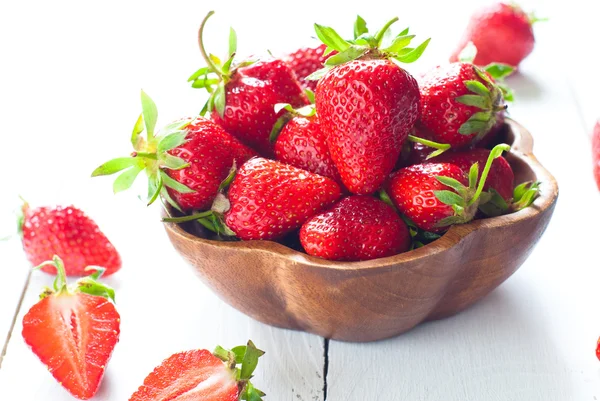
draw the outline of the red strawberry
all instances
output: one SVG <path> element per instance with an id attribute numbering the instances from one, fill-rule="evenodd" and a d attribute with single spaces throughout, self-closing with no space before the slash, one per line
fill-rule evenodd
<path id="1" fill-rule="evenodd" d="M 506 109 L 502 89 L 487 72 L 482 70 L 470 63 L 458 62 L 437 67 L 423 76 L 419 83 L 421 94 L 421 124 L 433 134 L 435 141 L 449 144 L 456 148 L 465 147 L 483 138 L 495 125 L 501 113 Z M 501 66 L 494 66 L 491 70 L 496 77 L 502 77 L 507 75 L 512 71 Z"/>
<path id="2" fill-rule="evenodd" d="M 487 191 L 492 188 L 498 192 L 508 204 L 513 199 L 514 178 L 514 174 L 510 165 L 504 157 L 500 156 L 493 161 L 493 162 L 486 180 L 483 190 Z M 482 168 L 489 157 L 491 152 L 486 149 L 474 149 L 466 151 L 451 153 L 446 153 L 433 159 L 435 163 L 450 163 L 456 165 L 464 171 L 467 172 L 473 164 L 478 163 Z"/>
<path id="3" fill-rule="evenodd" d="M 264 156 L 272 156 L 273 152 L 269 137 L 274 125 L 283 112 L 275 113 L 274 106 L 279 103 L 288 103 L 295 107 L 310 104 L 293 71 L 284 61 L 275 59 L 260 61 L 254 63 L 244 62 L 232 68 L 232 62 L 235 52 L 235 32 L 231 30 L 229 59 L 222 65 L 216 56 L 210 57 L 205 51 L 202 38 L 206 21 L 215 12 L 209 12 L 201 24 L 199 35 L 200 49 L 208 66 L 200 69 L 189 78 L 193 87 L 209 89 L 211 95 L 203 111 L 210 111 L 214 121 L 220 125 L 228 132 Z"/>
<path id="4" fill-rule="evenodd" d="M 235 347 L 236 353 L 218 347 L 214 355 L 207 350 L 195 350 L 177 353 L 166 359 L 147 376 L 142 386 L 130 397 L 129 401 L 202 401 L 237 401 L 241 399 L 255 400 L 260 401 L 264 393 L 254 388 L 248 380 L 255 368 L 259 357 L 265 353 L 257 349 L 249 341 L 248 346 Z M 253 361 L 243 359 L 251 353 Z M 237 364 L 242 364 L 241 368 L 236 368 Z M 239 381 L 235 378 L 240 375 Z"/>
<path id="5" fill-rule="evenodd" d="M 231 208 L 225 213 L 225 219 L 227 226 L 242 240 L 260 239 L 276 239 L 293 230 L 298 228 L 308 219 L 336 201 L 341 195 L 340 187 L 331 179 L 278 162 L 261 158 L 254 158 L 245 163 L 238 171 L 230 187 L 228 195 Z"/>
<path id="6" fill-rule="evenodd" d="M 26 343 L 45 365 L 57 381 L 75 397 L 81 399 L 91 399 L 97 391 L 114 348 L 119 339 L 120 329 L 120 317 L 113 304 L 106 299 L 114 299 L 114 291 L 95 280 L 103 273 L 100 271 L 78 282 L 78 287 L 70 290 L 67 288 L 65 272 L 60 258 L 55 257 L 53 262 L 49 262 L 58 273 L 53 290 L 46 288 L 41 300 L 30 309 L 24 317 L 22 335 Z"/>
<path id="7" fill-rule="evenodd" d="M 593 167 L 594 176 L 599 190 L 600 190 L 600 120 L 595 126 L 592 136 Z"/>
<path id="8" fill-rule="evenodd" d="M 326 141 L 326 137 L 321 127 L 318 115 L 308 116 L 296 116 L 286 123 L 277 137 L 275 144 L 275 151 L 276 159 L 282 162 L 332 179 L 339 183 L 341 179 L 329 152 Z"/>
<path id="9" fill-rule="evenodd" d="M 481 174 L 482 179 L 477 182 L 479 168 L 470 168 L 467 173 L 457 165 L 448 163 L 431 163 L 419 164 L 404 168 L 391 175 L 387 192 L 402 214 L 409 218 L 420 229 L 431 232 L 438 233 L 447 230 L 450 225 L 466 223 L 473 219 L 481 202 L 480 198 L 486 181 L 483 177 L 487 177 L 492 163 L 488 166 L 487 162 Z M 497 145 L 490 154 L 488 160 L 492 160 L 500 156 L 503 150 L 509 150 L 508 145 Z M 489 201 L 489 196 L 484 200 Z"/>
<path id="10" fill-rule="evenodd" d="M 300 230 L 300 241 L 308 254 L 331 260 L 352 261 L 367 260 L 390 256 L 406 251 L 410 248 L 411 240 L 408 228 L 392 207 L 382 201 L 368 196 L 351 196 L 342 200 L 331 209 L 315 216 L 306 222 Z"/>
<path id="11" fill-rule="evenodd" d="M 157 118 L 156 106 L 149 96 L 142 92 L 142 115 L 136 124 L 132 141 L 135 151 L 128 157 L 114 159 L 100 166 L 93 172 L 91 176 L 109 175 L 125 170 L 114 182 L 114 191 L 118 192 L 129 188 L 141 170 L 145 169 L 149 181 L 148 204 L 152 203 L 160 195 L 176 209 L 184 211 L 209 209 L 218 192 L 220 185 L 227 177 L 234 165 L 240 165 L 257 153 L 244 145 L 213 122 L 202 117 L 181 119 L 167 126 L 155 137 L 154 130 Z M 147 132 L 147 140 L 140 135 L 145 125 Z"/>
<path id="12" fill-rule="evenodd" d="M 498 2 L 484 7 L 473 14 L 462 39 L 449 61 L 458 61 L 460 53 L 470 41 L 479 49 L 474 61 L 475 64 L 484 66 L 494 62 L 507 64 L 515 67 L 532 52 L 535 42 L 532 24 L 540 20 L 527 14 L 517 5 Z"/>
<path id="13" fill-rule="evenodd" d="M 316 94 L 316 107 L 327 141 L 330 152 L 345 186 L 352 192 L 358 194 L 370 194 L 379 189 L 393 168 L 400 154 L 402 146 L 419 115 L 419 91 L 417 83 L 413 77 L 389 58 L 404 62 L 413 62 L 422 54 L 429 41 L 408 52 L 406 47 L 414 36 L 398 35 L 388 48 L 380 48 L 385 32 L 397 18 L 391 21 L 374 37 L 363 38 L 359 43 L 352 44 L 342 39 L 333 29 L 316 24 L 315 28 L 318 36 L 326 45 L 340 52 L 326 61 L 332 68 L 328 70 L 318 84 Z M 320 76 L 319 71 L 314 76 Z"/>
<path id="14" fill-rule="evenodd" d="M 600 361 L 600 338 L 599 338 L 597 343 L 596 354 L 597 357 Z"/>
<path id="15" fill-rule="evenodd" d="M 66 272 L 68 276 L 78 276 L 87 275 L 85 268 L 89 266 L 99 266 L 106 269 L 105 275 L 111 274 L 121 269 L 121 257 L 109 240 L 100 230 L 96 223 L 79 209 L 73 206 L 59 206 L 30 208 L 28 204 L 24 204 L 20 223 L 24 251 L 29 261 L 34 265 L 39 265 L 56 255 L 60 255 L 67 263 Z M 56 271 L 52 265 L 43 265 L 42 270 L 55 275 Z"/>
<path id="16" fill-rule="evenodd" d="M 307 47 L 301 48 L 283 57 L 283 59 L 291 68 L 294 72 L 300 83 L 305 88 L 315 91 L 317 85 L 316 81 L 304 79 L 316 71 L 322 68 L 326 59 L 335 54 L 335 52 L 324 57 L 324 53 L 327 47 L 324 43 L 316 47 Z"/>

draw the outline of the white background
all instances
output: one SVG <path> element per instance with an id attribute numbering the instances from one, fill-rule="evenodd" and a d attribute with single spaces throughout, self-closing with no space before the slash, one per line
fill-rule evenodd
<path id="1" fill-rule="evenodd" d="M 267 353 L 257 371 L 256 385 L 272 400 L 324 400 L 324 340 L 316 336 L 271 328 L 247 318 L 226 305 L 204 287 L 168 243 L 155 208 L 145 209 L 133 192 L 112 196 L 110 179 L 89 179 L 90 171 L 105 160 L 130 153 L 128 137 L 139 112 L 139 89 L 144 88 L 158 104 L 160 124 L 200 111 L 203 99 L 200 91 L 190 89 L 185 79 L 202 64 L 196 43 L 196 27 L 210 7 L 218 11 L 208 25 L 208 49 L 221 54 L 226 51 L 229 24 L 238 30 L 240 53 L 282 52 L 310 42 L 313 21 L 336 26 L 348 37 L 356 13 L 363 15 L 373 30 L 395 14 L 400 17 L 399 29 L 409 25 L 419 40 L 434 38 L 423 58 L 408 70 L 416 71 L 446 60 L 477 1 L 362 2 L 348 1 L 340 5 L 322 1 L 284 2 L 231 1 L 214 4 L 204 1 L 51 1 L 0 2 L 0 153 L 3 170 L 0 194 L 0 236 L 12 228 L 12 211 L 19 193 L 33 204 L 74 203 L 93 216 L 123 255 L 124 268 L 108 281 L 117 289 L 117 305 L 122 317 L 122 334 L 96 400 L 126 400 L 159 361 L 178 351 L 221 344 L 230 348 L 251 338 Z M 561 196 L 552 222 L 533 255 L 514 276 L 481 303 L 454 318 L 424 325 L 395 339 L 369 344 L 329 343 L 326 400 L 370 400 L 476 401 L 489 400 L 565 401 L 596 400 L 600 395 L 600 365 L 593 352 L 600 332 L 598 238 L 600 196 L 592 180 L 588 135 L 600 111 L 598 71 L 598 3 L 581 0 L 567 2 L 527 1 L 525 5 L 552 19 L 535 27 L 538 40 L 534 53 L 523 63 L 520 73 L 509 81 L 518 94 L 510 113 L 534 134 L 536 156 L 558 179 Z M 35 301 L 40 288 L 52 279 L 37 271 L 25 291 L 22 309 L 16 310 L 29 270 L 16 241 L 1 243 L 0 348 L 3 344 L 17 310 L 16 324 L 0 369 L 0 400 L 72 400 L 24 345 L 20 335 L 22 316 Z"/>

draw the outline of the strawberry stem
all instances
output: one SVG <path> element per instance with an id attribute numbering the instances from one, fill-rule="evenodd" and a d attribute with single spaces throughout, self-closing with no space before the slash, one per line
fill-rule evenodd
<path id="1" fill-rule="evenodd" d="M 33 268 L 33 270 L 38 270 L 45 266 L 53 266 L 57 269 L 57 274 L 53 284 L 54 292 L 59 293 L 65 291 L 66 293 L 67 289 L 66 272 L 64 268 L 64 264 L 62 260 L 59 256 L 55 255 L 52 260 L 46 261 L 39 265 Z"/>
<path id="2" fill-rule="evenodd" d="M 486 162 L 486 164 L 480 178 L 477 189 L 475 193 L 472 198 L 468 201 L 467 207 L 473 205 L 479 198 L 482 192 L 493 162 L 495 159 L 501 156 L 503 151 L 510 151 L 510 146 L 506 144 L 499 144 L 494 147 L 490 153 Z"/>
<path id="3" fill-rule="evenodd" d="M 216 73 L 222 80 L 223 76 L 221 69 L 216 66 L 206 52 L 205 47 L 203 41 L 203 37 L 205 25 L 208 19 L 216 12 L 210 11 L 204 18 L 201 23 L 198 34 L 198 42 L 201 53 L 204 59 L 208 65 L 211 70 Z"/>
<path id="4" fill-rule="evenodd" d="M 394 18 L 387 22 L 383 27 L 377 34 L 375 38 L 375 40 L 378 46 L 381 46 L 381 43 L 385 34 L 385 33 L 390 27 L 392 25 L 400 19 L 398 17 L 394 17 Z"/>
<path id="5" fill-rule="evenodd" d="M 166 217 L 162 219 L 163 222 L 167 222 L 178 223 L 187 222 L 202 219 L 202 218 L 211 216 L 213 212 L 209 210 L 204 212 L 194 214 L 186 216 L 178 217 Z"/>
<path id="6" fill-rule="evenodd" d="M 432 141 L 412 135 L 408 135 L 407 139 L 411 142 L 415 143 L 419 143 L 432 148 L 445 151 L 451 148 L 451 144 L 444 144 Z"/>
<path id="7" fill-rule="evenodd" d="M 140 152 L 135 152 L 135 151 L 131 153 L 131 157 L 138 157 L 150 159 L 155 160 L 159 159 L 158 158 L 156 153 Z"/>

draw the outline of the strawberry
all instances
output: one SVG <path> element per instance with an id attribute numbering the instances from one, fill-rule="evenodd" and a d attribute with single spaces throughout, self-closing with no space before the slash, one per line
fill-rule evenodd
<path id="1" fill-rule="evenodd" d="M 323 131 L 318 117 L 314 112 L 314 108 L 312 108 L 312 113 L 305 115 L 300 114 L 292 109 L 287 111 L 291 114 L 291 119 L 287 122 L 278 134 L 275 132 L 276 138 L 274 150 L 275 152 L 276 160 L 332 179 L 341 184 L 341 179 L 329 152 L 326 141 L 326 137 Z"/>
<path id="2" fill-rule="evenodd" d="M 331 28 L 315 24 L 316 35 L 328 46 L 340 53 L 327 59 L 325 69 L 317 71 L 310 78 L 320 79 L 316 92 L 316 107 L 332 158 L 346 187 L 354 194 L 370 194 L 379 189 L 393 168 L 400 154 L 402 147 L 419 115 L 419 91 L 416 79 L 390 59 L 407 63 L 415 61 L 424 52 L 429 40 L 414 49 L 406 48 L 414 36 L 401 32 L 386 48 L 381 47 L 385 33 L 398 18 L 394 18 L 374 36 L 363 33 L 356 40 L 348 41 L 343 39 Z"/>
<path id="3" fill-rule="evenodd" d="M 105 275 L 113 274 L 121 268 L 121 257 L 109 240 L 100 230 L 96 223 L 81 210 L 73 206 L 58 206 L 30 208 L 26 202 L 22 208 L 22 215 L 19 220 L 19 230 L 22 236 L 23 247 L 28 260 L 34 265 L 39 265 L 56 255 L 60 255 L 67 263 L 66 272 L 67 276 L 78 276 L 87 275 L 86 266 L 99 266 L 105 268 Z M 43 265 L 42 270 L 49 273 L 56 274 L 55 268 L 51 265 Z"/>
<path id="4" fill-rule="evenodd" d="M 263 239 L 276 239 L 291 231 L 300 227 L 304 222 L 336 201 L 341 195 L 341 189 L 334 181 L 328 178 L 278 162 L 261 158 L 253 158 L 244 164 L 238 171 L 229 189 L 228 195 L 231 208 L 224 214 L 226 225 L 242 240 Z"/>
<path id="5" fill-rule="evenodd" d="M 249 380 L 252 376 L 259 359 L 264 353 L 256 348 L 250 340 L 247 346 L 239 346 L 230 351 L 218 346 L 214 353 L 204 349 L 176 353 L 165 360 L 146 377 L 142 386 L 130 397 L 129 401 L 173 401 L 177 400 L 200 401 L 237 401 L 241 399 L 248 400 L 260 401 L 265 394 L 254 387 Z"/>
<path id="6" fill-rule="evenodd" d="M 599 190 L 600 190 L 600 120 L 595 126 L 593 131 L 592 138 L 593 167 L 594 176 Z"/>
<path id="7" fill-rule="evenodd" d="M 273 153 L 272 145 L 268 138 L 274 125 L 283 112 L 275 113 L 274 106 L 278 103 L 290 103 L 294 108 L 309 104 L 308 99 L 291 68 L 283 60 L 271 59 L 254 62 L 246 61 L 232 67 L 233 58 L 235 54 L 237 41 L 235 32 L 231 29 L 229 58 L 222 64 L 218 57 L 206 53 L 203 42 L 204 27 L 208 18 L 215 13 L 210 11 L 204 19 L 199 29 L 199 44 L 201 52 L 208 66 L 198 70 L 189 78 L 194 88 L 206 88 L 211 94 L 201 114 L 210 112 L 213 120 L 231 134 L 247 145 L 255 149 L 262 155 L 271 157 Z"/>
<path id="8" fill-rule="evenodd" d="M 182 211 L 204 210 L 210 207 L 217 194 L 220 186 L 235 165 L 240 165 L 257 153 L 244 145 L 213 122 L 202 117 L 181 119 L 165 127 L 158 135 L 153 135 L 157 119 L 157 109 L 151 98 L 142 91 L 142 114 L 135 126 L 132 141 L 134 152 L 128 157 L 114 159 L 100 166 L 93 172 L 91 176 L 109 175 L 125 170 L 114 182 L 114 191 L 119 192 L 130 187 L 138 174 L 145 169 L 149 180 L 148 204 L 152 203 L 160 195 L 175 208 Z M 147 140 L 140 136 L 145 125 L 147 132 Z"/>
<path id="9" fill-rule="evenodd" d="M 599 337 L 597 344 L 596 351 L 596 355 L 599 360 L 600 360 L 600 339 Z"/>
<path id="10" fill-rule="evenodd" d="M 91 399 L 97 391 L 103 378 L 106 366 L 119 339 L 120 329 L 120 317 L 113 304 L 108 299 L 114 300 L 114 290 L 96 281 L 102 274 L 102 269 L 88 277 L 78 281 L 76 287 L 69 289 L 66 282 L 65 270 L 61 259 L 55 256 L 53 260 L 42 265 L 51 265 L 58 272 L 52 289 L 47 288 L 41 296 L 41 300 L 24 315 L 22 335 L 26 343 L 45 365 L 57 381 L 77 399 Z"/>
<path id="11" fill-rule="evenodd" d="M 406 251 L 410 248 L 411 240 L 408 228 L 392 207 L 374 197 L 355 195 L 343 199 L 331 209 L 315 216 L 306 222 L 300 230 L 300 242 L 308 254 L 331 260 L 348 261 L 367 260 L 390 256 Z"/>
<path id="12" fill-rule="evenodd" d="M 419 164 L 404 168 L 392 174 L 388 185 L 387 192 L 399 211 L 411 220 L 419 228 L 428 232 L 439 233 L 448 229 L 450 225 L 467 223 L 473 219 L 482 201 L 481 197 L 493 160 L 501 155 L 502 151 L 510 149 L 508 145 L 501 144 L 495 147 L 491 152 L 487 160 L 478 183 L 479 167 L 477 163 L 472 166 L 467 173 L 457 165 L 448 163 L 431 163 Z M 490 195 L 488 195 L 484 201 L 489 201 Z"/>
<path id="13" fill-rule="evenodd" d="M 458 62 L 436 67 L 422 77 L 419 83 L 421 95 L 421 124 L 432 133 L 435 141 L 449 144 L 455 148 L 465 147 L 482 139 L 494 126 L 507 107 L 505 101 L 502 87 L 495 82 L 495 78 L 501 79 L 513 71 L 509 66 L 493 65 L 485 70 L 466 62 Z"/>
<path id="14" fill-rule="evenodd" d="M 516 67 L 533 51 L 535 40 L 532 25 L 536 22 L 541 20 L 532 15 L 527 15 L 518 5 L 499 2 L 482 7 L 472 15 L 464 35 L 455 51 L 450 58 L 450 61 L 457 61 L 462 50 L 470 41 L 478 48 L 478 53 L 474 60 L 475 64 L 484 66 L 494 62 L 503 63 Z"/>
<path id="15" fill-rule="evenodd" d="M 315 91 L 317 83 L 312 80 L 306 80 L 306 77 L 323 67 L 325 61 L 329 56 L 323 56 L 327 47 L 324 43 L 316 47 L 307 47 L 301 48 L 283 57 L 283 60 L 290 66 L 303 88 Z"/>

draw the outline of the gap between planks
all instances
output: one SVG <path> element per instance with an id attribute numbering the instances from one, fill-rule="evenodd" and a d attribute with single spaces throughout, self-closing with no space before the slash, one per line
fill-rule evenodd
<path id="1" fill-rule="evenodd" d="M 5 355 L 7 351 L 8 345 L 12 336 L 13 331 L 16 324 L 19 313 L 21 308 L 31 279 L 32 271 L 30 270 L 27 276 L 20 295 L 19 300 L 16 306 L 15 311 L 4 342 L 2 350 L 0 353 L 0 368 L 1 370 L 3 360 Z"/>

